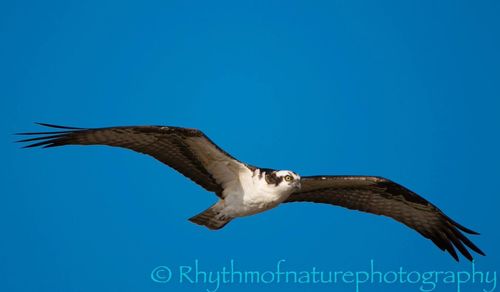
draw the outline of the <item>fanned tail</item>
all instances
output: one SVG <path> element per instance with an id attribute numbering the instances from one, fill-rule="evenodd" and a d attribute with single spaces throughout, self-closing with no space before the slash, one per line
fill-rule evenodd
<path id="1" fill-rule="evenodd" d="M 221 214 L 222 208 L 220 202 L 216 204 L 197 215 L 193 217 L 189 218 L 189 221 L 199 225 L 205 226 L 210 229 L 213 230 L 221 229 L 234 218 L 230 217 Z"/>

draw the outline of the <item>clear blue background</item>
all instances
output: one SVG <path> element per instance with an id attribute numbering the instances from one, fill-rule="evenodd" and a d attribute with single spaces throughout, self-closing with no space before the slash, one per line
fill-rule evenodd
<path id="1" fill-rule="evenodd" d="M 206 269 L 217 269 L 234 259 L 241 268 L 266 270 L 283 258 L 287 269 L 303 269 L 364 270 L 373 258 L 381 269 L 404 267 L 421 271 L 470 269 L 465 259 L 458 264 L 420 235 L 393 220 L 325 205 L 305 204 L 284 205 L 267 213 L 236 220 L 216 233 L 185 220 L 213 204 L 217 198 L 152 159 L 125 150 L 100 147 L 70 147 L 46 150 L 20 150 L 12 132 L 44 130 L 31 123 L 37 121 L 85 127 L 156 124 L 199 128 L 230 153 L 244 161 L 258 166 L 294 170 L 301 174 L 364 174 L 385 176 L 403 184 L 427 198 L 464 225 L 482 233 L 472 239 L 489 255 L 476 259 L 479 270 L 498 270 L 500 237 L 498 227 L 500 156 L 500 2 L 496 1 L 220 1 L 3 1 L 0 5 L 0 60 L 2 187 L 0 210 L 0 291 L 204 291 L 205 285 L 157 285 L 148 276 L 157 265 L 191 264 L 198 258 Z M 225 286 L 221 291 L 287 288 L 298 291 L 304 286 L 285 285 Z M 366 286 L 362 291 L 400 291 L 402 287 L 418 291 L 418 286 Z M 353 292 L 353 286 L 315 285 L 316 290 L 348 289 Z M 465 286 L 476 292 L 481 286 Z"/>

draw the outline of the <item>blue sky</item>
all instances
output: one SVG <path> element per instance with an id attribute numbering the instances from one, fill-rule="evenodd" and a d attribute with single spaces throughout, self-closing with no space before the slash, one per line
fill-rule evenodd
<path id="1" fill-rule="evenodd" d="M 372 258 L 380 266 L 389 269 L 402 266 L 419 271 L 469 269 L 465 260 L 458 263 L 413 231 L 389 219 L 324 205 L 290 204 L 256 216 L 236 220 L 216 233 L 192 224 L 185 220 L 213 204 L 217 198 L 152 159 L 129 151 L 100 147 L 70 147 L 46 150 L 20 150 L 11 133 L 41 130 L 32 121 L 87 127 L 158 124 L 199 128 L 235 157 L 257 166 L 294 170 L 303 175 L 326 174 L 361 174 L 385 176 L 405 185 L 431 201 L 456 220 L 482 234 L 472 238 L 488 255 L 477 259 L 478 269 L 498 270 L 500 237 L 498 233 L 500 121 L 500 4 L 496 1 L 245 1 L 83 1 L 5 1 L 0 4 L 0 73 L 2 142 L 2 202 L 0 206 L 0 290 L 9 291 L 205 291 L 206 285 L 155 284 L 148 275 L 158 265 L 178 266 L 198 260 L 209 269 L 217 269 L 233 259 L 241 266 L 263 270 L 286 258 L 288 268 L 364 269 Z M 291 285 L 228 285 L 222 291 L 287 288 L 298 291 L 305 286 Z M 400 291 L 402 287 L 418 291 L 418 287 L 370 285 L 362 291 Z M 331 290 L 332 286 L 310 286 L 317 290 Z M 479 291 L 479 286 L 468 285 L 466 291 Z"/>

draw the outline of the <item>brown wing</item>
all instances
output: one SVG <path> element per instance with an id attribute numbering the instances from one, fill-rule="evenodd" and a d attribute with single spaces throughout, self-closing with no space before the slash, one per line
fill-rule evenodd
<path id="1" fill-rule="evenodd" d="M 462 226 L 450 218 L 428 201 L 406 188 L 389 180 L 378 177 L 356 176 L 314 176 L 312 177 L 302 177 L 301 182 L 302 186 L 300 190 L 292 194 L 286 202 L 297 202 L 302 201 L 318 203 L 323 203 L 341 206 L 347 208 L 390 217 L 402 223 L 415 230 L 425 237 L 431 240 L 442 250 L 447 250 L 458 262 L 458 257 L 454 246 L 468 259 L 472 261 L 472 257 L 465 245 L 481 255 L 485 254 L 469 240 L 461 231 L 471 234 L 479 234 Z"/>
<path id="2" fill-rule="evenodd" d="M 18 133 L 21 135 L 34 135 L 38 137 L 21 140 L 17 142 L 35 142 L 24 147 L 36 147 L 40 146 L 44 148 L 68 145 L 105 145 L 126 148 L 151 156 L 171 167 L 209 191 L 214 192 L 221 197 L 224 184 L 235 178 L 239 168 L 246 166 L 221 149 L 199 130 L 185 128 L 161 126 L 132 126 L 86 129 L 51 125 L 39 123 L 40 125 L 60 129 L 60 131 L 44 132 Z"/>

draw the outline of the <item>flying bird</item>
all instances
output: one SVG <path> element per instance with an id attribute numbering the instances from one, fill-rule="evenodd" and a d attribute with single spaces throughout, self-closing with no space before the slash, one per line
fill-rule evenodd
<path id="1" fill-rule="evenodd" d="M 19 135 L 35 136 L 17 142 L 31 142 L 24 148 L 41 146 L 45 148 L 69 145 L 104 145 L 125 148 L 151 156 L 182 174 L 208 191 L 216 194 L 219 199 L 213 206 L 188 220 L 216 231 L 236 218 L 256 214 L 273 208 L 283 203 L 296 202 L 306 202 L 330 204 L 392 218 L 415 230 L 423 236 L 429 239 L 440 249 L 447 252 L 457 261 L 459 260 L 456 249 L 469 260 L 473 258 L 468 248 L 481 255 L 485 254 L 462 233 L 479 234 L 454 221 L 433 204 L 405 187 L 385 178 L 374 176 L 300 176 L 292 171 L 256 167 L 237 160 L 214 143 L 202 131 L 195 129 L 166 126 L 129 126 L 98 128 L 77 128 L 38 123 L 40 125 L 57 129 L 52 131 L 21 133 Z"/>

